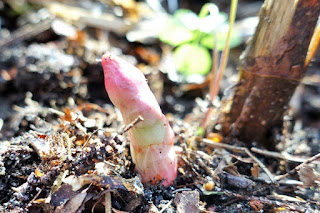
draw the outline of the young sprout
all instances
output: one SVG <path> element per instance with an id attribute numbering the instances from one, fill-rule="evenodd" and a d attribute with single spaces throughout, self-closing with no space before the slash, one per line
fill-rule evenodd
<path id="1" fill-rule="evenodd" d="M 175 180 L 177 173 L 177 162 L 173 144 L 174 140 L 174 133 L 161 109 L 149 87 L 145 78 L 142 72 L 132 65 L 112 54 L 108 52 L 103 55 L 101 63 L 104 71 L 105 87 L 110 99 L 115 106 L 119 108 L 125 124 L 128 125 L 141 115 L 144 120 L 134 125 L 128 132 L 130 143 L 131 155 L 134 163 L 143 183 L 149 183 L 156 184 L 160 182 L 164 186 L 169 186 Z"/>

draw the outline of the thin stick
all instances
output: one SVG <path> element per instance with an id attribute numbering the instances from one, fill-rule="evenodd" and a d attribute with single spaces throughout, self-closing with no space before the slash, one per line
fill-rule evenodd
<path id="1" fill-rule="evenodd" d="M 31 206 L 32 204 L 38 197 L 41 193 L 43 189 L 44 188 L 41 188 L 38 193 L 34 196 L 32 200 L 30 201 L 28 206 Z"/>
<path id="2" fill-rule="evenodd" d="M 318 25 L 315 29 L 311 40 L 310 43 L 307 55 L 304 66 L 305 68 L 308 67 L 309 64 L 316 54 L 320 44 L 320 25 Z"/>
<path id="3" fill-rule="evenodd" d="M 105 130 L 101 129 L 97 129 L 95 130 L 94 130 L 86 141 L 83 145 L 83 147 L 85 147 L 89 141 L 90 141 L 94 134 L 95 134 L 99 131 L 101 131 L 105 132 Z"/>
<path id="4" fill-rule="evenodd" d="M 4 123 L 3 121 L 4 120 L 0 118 L 0 132 L 2 128 Z"/>
<path id="5" fill-rule="evenodd" d="M 42 21 L 38 23 L 37 22 L 36 28 L 34 24 L 29 24 L 22 27 L 12 33 L 10 37 L 6 38 L 0 40 L 0 50 L 11 45 L 16 44 L 33 37 L 36 36 L 49 29 L 52 23 L 53 19 L 54 18 L 49 18 L 47 19 Z"/>
<path id="6" fill-rule="evenodd" d="M 275 200 L 271 200 L 266 197 L 260 197 L 244 195 L 231 192 L 227 190 L 224 190 L 224 194 L 228 195 L 229 197 L 233 197 L 238 198 L 242 200 L 253 201 L 258 201 L 262 203 L 263 204 L 273 207 L 275 206 L 284 207 L 289 210 L 297 212 L 301 212 L 301 213 L 306 211 L 306 208 L 302 207 L 298 206 L 300 205 L 289 204 L 287 201 L 286 203 L 281 201 Z"/>
<path id="7" fill-rule="evenodd" d="M 95 208 L 98 203 L 101 202 L 102 198 L 103 200 L 103 196 L 101 196 L 98 201 L 93 204 L 91 211 L 91 213 L 94 213 Z"/>
<path id="8" fill-rule="evenodd" d="M 139 115 L 138 118 L 137 118 L 132 122 L 124 127 L 118 134 L 119 135 L 121 135 L 125 133 L 132 128 L 137 124 L 142 121 L 144 120 L 142 116 Z"/>
<path id="9" fill-rule="evenodd" d="M 159 212 L 160 213 L 162 213 L 171 205 L 172 201 L 171 199 Z"/>
<path id="10" fill-rule="evenodd" d="M 251 151 L 265 156 L 272 157 L 278 159 L 280 159 L 293 162 L 302 163 L 306 161 L 307 159 L 308 158 L 304 158 L 291 155 L 287 153 L 282 153 L 271 151 L 261 149 L 255 148 L 257 147 L 253 147 L 252 146 Z M 314 163 L 319 165 L 320 163 L 320 162 L 314 162 Z"/>
<path id="11" fill-rule="evenodd" d="M 212 54 L 212 60 L 213 64 L 212 65 L 212 69 L 210 75 L 211 73 L 211 84 L 209 85 L 210 97 L 210 101 L 211 103 L 214 99 L 216 95 L 214 93 L 214 87 L 219 87 L 219 85 L 215 85 L 217 77 L 219 76 L 218 69 L 218 58 L 217 41 L 217 36 L 215 31 L 214 33 L 214 46 Z"/>
<path id="12" fill-rule="evenodd" d="M 95 209 L 98 203 L 100 203 L 100 202 L 105 205 L 106 205 L 106 202 L 101 202 L 101 201 L 107 197 L 104 196 L 108 193 L 114 192 L 114 190 L 107 189 L 99 193 L 99 195 L 97 197 L 99 198 L 93 205 L 91 209 L 91 213 L 94 213 L 95 211 Z"/>
<path id="13" fill-rule="evenodd" d="M 65 116 L 65 113 L 60 111 L 53 108 L 49 108 L 49 112 L 53 113 L 61 117 Z"/>
<path id="14" fill-rule="evenodd" d="M 214 179 L 212 180 L 216 180 L 217 178 L 213 170 L 204 163 L 201 158 L 196 158 L 198 162 L 199 165 L 204 168 L 209 175 Z"/>
<path id="15" fill-rule="evenodd" d="M 209 146 L 213 147 L 214 148 L 222 148 L 231 150 L 236 151 L 243 153 L 245 153 L 254 160 L 267 175 L 272 183 L 276 183 L 276 182 L 273 175 L 271 173 L 262 162 L 253 155 L 247 148 L 243 147 L 239 147 L 227 144 L 219 143 L 211 142 L 213 141 L 204 138 L 203 137 L 202 142 Z"/>
<path id="16" fill-rule="evenodd" d="M 107 192 L 105 195 L 105 213 L 112 213 L 111 197 L 111 192 Z"/>
<path id="17" fill-rule="evenodd" d="M 229 29 L 227 35 L 225 47 L 222 54 L 219 67 L 218 70 L 218 76 L 216 76 L 215 80 L 216 81 L 212 83 L 220 83 L 225 69 L 227 64 L 230 49 L 230 45 L 231 35 L 232 31 L 235 20 L 238 1 L 239 0 L 232 0 L 231 3 L 230 13 L 229 24 Z M 218 93 L 218 91 L 216 87 L 212 87 L 217 91 L 212 91 L 212 94 L 209 94 L 214 98 Z"/>
<path id="18" fill-rule="evenodd" d="M 273 175 L 271 173 L 262 162 L 258 159 L 246 148 L 244 148 L 244 150 L 250 158 L 251 157 L 260 167 L 268 176 L 272 183 L 276 183 L 276 182 Z"/>
<path id="19" fill-rule="evenodd" d="M 214 92 L 216 89 L 213 87 L 218 87 L 219 89 L 219 84 L 220 83 L 216 84 L 216 78 L 218 77 L 218 73 L 217 69 L 218 65 L 218 59 L 217 40 L 216 32 L 214 32 L 214 47 L 212 51 L 212 67 L 209 78 L 209 94 L 210 92 L 209 101 L 210 99 L 209 105 L 212 105 L 212 103 L 215 97 Z M 212 111 L 212 107 L 208 107 L 206 112 L 204 116 L 200 125 L 205 131 L 207 124 L 207 123 Z"/>
<path id="20" fill-rule="evenodd" d="M 125 133 L 133 127 L 138 123 L 144 120 L 142 117 L 142 116 L 139 115 L 138 118 L 137 118 L 132 122 L 124 127 L 116 136 L 113 137 L 114 140 L 117 135 L 120 135 L 121 135 Z M 90 141 L 94 134 L 95 134 L 99 131 L 101 131 L 105 132 L 105 130 L 101 129 L 96 129 L 89 137 L 85 143 L 84 143 L 83 147 L 85 147 L 89 141 Z"/>
<path id="21" fill-rule="evenodd" d="M 184 134 L 180 134 L 179 137 L 180 145 L 186 156 L 188 161 L 191 161 L 190 157 L 190 153 L 188 149 L 187 148 L 185 141 L 185 139 Z"/>
<path id="22" fill-rule="evenodd" d="M 218 94 L 219 90 L 219 86 L 223 76 L 227 63 L 230 49 L 230 45 L 231 35 L 236 16 L 236 15 L 238 0 L 232 0 L 231 3 L 230 12 L 229 25 L 229 29 L 227 35 L 225 46 L 221 56 L 220 63 L 218 69 L 213 75 L 214 77 L 210 83 L 210 97 L 211 103 L 214 99 Z M 201 127 L 205 130 L 207 121 L 211 113 L 212 108 L 208 108 L 203 119 L 201 123 Z M 216 58 L 213 60 L 217 60 Z"/>
<path id="23" fill-rule="evenodd" d="M 277 180 L 279 181 L 280 180 L 286 177 L 295 173 L 302 167 L 307 164 L 311 163 L 319 158 L 320 158 L 320 153 L 318 153 L 318 154 L 308 159 L 304 162 L 297 166 L 293 169 L 286 173 L 287 174 L 277 176 L 276 179 Z"/>

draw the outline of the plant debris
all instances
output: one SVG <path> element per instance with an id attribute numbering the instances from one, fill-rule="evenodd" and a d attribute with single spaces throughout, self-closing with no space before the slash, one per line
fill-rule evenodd
<path id="1" fill-rule="evenodd" d="M 213 133 L 204 138 L 199 134 L 199 126 L 208 107 L 214 112 L 220 104 L 220 95 L 212 105 L 203 95 L 208 93 L 207 84 L 196 85 L 172 80 L 171 76 L 174 69 L 171 63 L 172 49 L 150 34 L 150 38 L 136 38 L 132 43 L 127 37 L 138 30 L 142 21 L 150 21 L 148 17 L 156 17 L 155 9 L 143 1 L 87 1 L 69 3 L 65 1 L 53 2 L 44 5 L 39 1 L 24 1 L 20 9 L 10 1 L 2 1 L 0 6 L 2 26 L 0 33 L 0 204 L 0 212 L 162 212 L 248 212 L 277 211 L 320 212 L 320 135 L 319 131 L 320 111 L 319 97 L 320 93 L 320 54 L 316 55 L 307 75 L 295 93 L 284 120 L 283 129 L 273 128 L 270 139 L 278 144 L 272 151 L 254 144 L 250 147 L 243 141 Z M 96 61 L 107 50 L 142 69 L 174 132 L 174 149 L 177 155 L 178 174 L 172 185 L 167 187 L 142 183 L 131 156 L 127 131 L 141 121 L 141 117 L 125 126 L 120 113 L 111 103 L 104 89 L 102 66 Z M 231 62 L 221 88 L 226 88 L 234 77 L 234 68 Z M 84 16 L 71 17 L 67 12 L 60 14 L 56 8 L 60 6 L 66 10 Z M 200 8 L 199 2 L 186 1 L 189 8 Z M 234 58 L 238 58 L 239 49 L 233 49 L 230 54 Z M 97 10 L 103 15 L 96 17 Z"/>

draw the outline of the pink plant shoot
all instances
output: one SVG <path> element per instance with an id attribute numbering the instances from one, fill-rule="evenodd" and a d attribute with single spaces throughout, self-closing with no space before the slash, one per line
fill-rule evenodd
<path id="1" fill-rule="evenodd" d="M 127 125 L 134 121 L 138 116 L 142 116 L 143 120 L 135 125 L 128 132 L 130 143 L 131 155 L 134 163 L 143 183 L 148 183 L 157 184 L 160 180 L 163 186 L 168 186 L 172 184 L 177 174 L 177 162 L 173 144 L 174 140 L 174 133 L 168 122 L 167 118 L 163 114 L 155 97 L 151 91 L 143 74 L 140 70 L 118 57 L 108 52 L 102 56 L 102 64 L 104 72 L 105 87 L 110 99 L 115 106 L 119 108 L 125 124 Z"/>

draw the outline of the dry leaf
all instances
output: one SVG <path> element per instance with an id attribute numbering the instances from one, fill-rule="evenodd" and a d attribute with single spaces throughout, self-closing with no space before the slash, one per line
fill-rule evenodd
<path id="1" fill-rule="evenodd" d="M 73 175 L 69 176 L 68 177 L 63 179 L 63 182 L 71 185 L 74 192 L 80 189 L 84 186 L 90 184 L 100 187 L 108 189 L 120 189 L 134 192 L 140 194 L 144 193 L 143 192 L 143 187 L 139 178 L 127 179 L 122 178 L 120 177 L 102 176 L 92 173 L 94 174 L 87 174 L 79 176 L 78 177 Z"/>
<path id="2" fill-rule="evenodd" d="M 223 168 L 225 169 L 222 170 L 226 171 L 226 172 L 236 176 L 240 176 L 240 174 L 237 169 L 237 167 L 233 164 L 231 164 L 229 165 Z"/>
<path id="3" fill-rule="evenodd" d="M 76 194 L 73 198 L 64 205 L 58 206 L 55 211 L 55 213 L 76 213 L 78 209 L 82 206 L 83 202 L 85 199 L 87 195 L 87 191 L 89 188 L 89 187 L 85 189 L 80 193 Z"/>
<path id="4" fill-rule="evenodd" d="M 237 155 L 231 154 L 229 155 L 234 158 L 235 158 L 235 159 L 244 163 L 252 163 L 255 162 L 251 159 L 253 158 L 246 157 L 242 157 Z"/>
<path id="5" fill-rule="evenodd" d="M 273 194 L 275 195 L 270 195 L 266 197 L 273 199 L 276 199 L 288 202 L 288 201 L 290 202 L 305 203 L 306 201 L 300 198 L 299 199 L 297 198 L 285 195 Z"/>
<path id="6" fill-rule="evenodd" d="M 257 163 L 254 163 L 252 168 L 251 169 L 251 174 L 254 178 L 258 178 L 260 174 L 260 168 Z"/>
<path id="7" fill-rule="evenodd" d="M 199 212 L 199 198 L 200 200 L 199 192 L 197 191 L 183 191 L 185 192 L 178 193 L 175 195 L 174 202 L 176 204 L 178 213 L 184 213 L 186 212 L 191 213 L 195 213 Z"/>
<path id="8" fill-rule="evenodd" d="M 72 190 L 72 186 L 68 184 L 64 184 L 52 195 L 50 203 L 54 206 L 56 207 L 61 205 L 67 202 L 75 196 L 78 192 Z"/>
<path id="9" fill-rule="evenodd" d="M 253 208 L 255 212 L 260 212 L 263 208 L 263 204 L 258 200 L 251 200 L 250 202 L 249 200 L 249 205 Z"/>
<path id="10" fill-rule="evenodd" d="M 304 184 L 305 187 L 309 187 L 317 185 L 316 184 L 316 182 L 314 182 L 320 178 L 320 175 L 312 168 L 308 165 L 303 165 L 298 172 L 299 178 Z"/>
<path id="11" fill-rule="evenodd" d="M 35 171 L 35 176 L 38 178 L 42 177 L 44 174 L 37 168 Z"/>

